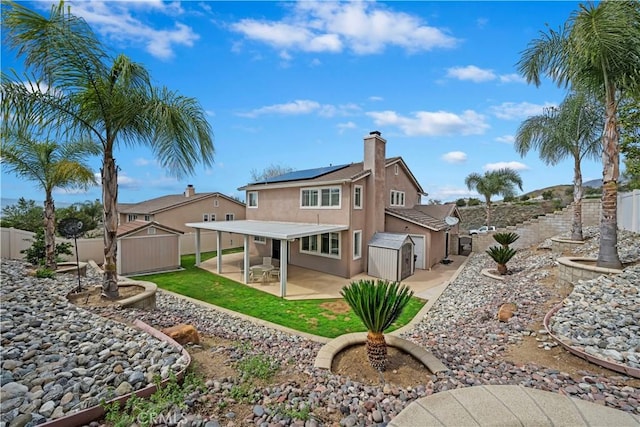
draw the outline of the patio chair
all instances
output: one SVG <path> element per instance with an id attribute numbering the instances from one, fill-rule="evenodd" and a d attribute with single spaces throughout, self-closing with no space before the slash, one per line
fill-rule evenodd
<path id="1" fill-rule="evenodd" d="M 275 268 L 269 272 L 271 278 L 280 279 L 280 270 L 279 268 Z"/>
<path id="2" fill-rule="evenodd" d="M 262 265 L 272 265 L 272 257 L 263 257 Z"/>

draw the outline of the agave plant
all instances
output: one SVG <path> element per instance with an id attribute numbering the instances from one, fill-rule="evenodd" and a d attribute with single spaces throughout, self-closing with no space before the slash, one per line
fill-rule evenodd
<path id="1" fill-rule="evenodd" d="M 489 255 L 497 264 L 497 270 L 500 275 L 504 275 L 508 272 L 506 265 L 509 260 L 516 254 L 516 250 L 507 246 L 492 246 L 486 251 Z"/>
<path id="2" fill-rule="evenodd" d="M 513 232 L 501 232 L 499 233 L 495 233 L 493 236 L 494 240 L 498 243 L 502 245 L 503 247 L 507 247 L 511 244 L 518 240 L 520 236 L 517 234 Z"/>
<path id="3" fill-rule="evenodd" d="M 342 288 L 341 292 L 342 296 L 357 316 L 361 319 L 368 331 L 366 345 L 367 356 L 372 367 L 381 372 L 385 370 L 387 359 L 387 345 L 383 333 L 400 315 L 414 293 L 405 285 L 401 285 L 397 282 L 390 282 L 386 280 L 378 280 L 376 284 L 371 280 L 360 280 Z"/>

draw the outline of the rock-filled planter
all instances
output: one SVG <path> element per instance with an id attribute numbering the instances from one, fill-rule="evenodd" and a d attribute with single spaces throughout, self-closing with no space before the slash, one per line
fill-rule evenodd
<path id="1" fill-rule="evenodd" d="M 561 257 L 557 259 L 558 269 L 557 277 L 560 282 L 574 285 L 581 280 L 591 280 L 603 275 L 609 276 L 619 274 L 624 270 L 597 267 L 597 260 L 594 258 L 578 257 Z"/>
<path id="2" fill-rule="evenodd" d="M 559 254 L 563 254 L 574 253 L 575 250 L 582 247 L 585 243 L 585 241 L 581 241 L 568 239 L 558 237 L 554 237 L 550 239 L 551 241 L 551 245 L 552 253 Z"/>

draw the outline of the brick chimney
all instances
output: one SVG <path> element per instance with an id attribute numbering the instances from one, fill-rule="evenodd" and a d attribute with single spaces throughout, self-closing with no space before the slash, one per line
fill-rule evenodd
<path id="1" fill-rule="evenodd" d="M 386 193 L 385 188 L 386 184 L 385 173 L 386 140 L 381 137 L 380 131 L 372 131 L 364 139 L 364 169 L 372 171 L 368 181 L 366 194 L 367 218 L 368 240 L 376 232 L 383 232 L 385 225 L 385 216 L 384 211 L 386 204 Z"/>
<path id="2" fill-rule="evenodd" d="M 192 184 L 188 184 L 187 186 L 184 194 L 187 198 L 195 195 L 195 189 L 193 185 Z"/>

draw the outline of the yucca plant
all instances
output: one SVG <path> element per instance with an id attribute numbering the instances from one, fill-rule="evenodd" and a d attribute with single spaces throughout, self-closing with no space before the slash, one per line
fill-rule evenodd
<path id="1" fill-rule="evenodd" d="M 385 370 L 387 359 L 387 346 L 383 332 L 390 327 L 392 323 L 396 321 L 414 294 L 408 287 L 397 282 L 390 282 L 386 280 L 377 280 L 377 284 L 370 280 L 360 280 L 342 288 L 341 292 L 342 296 L 357 316 L 361 319 L 368 331 L 366 345 L 366 350 L 369 362 L 373 368 L 381 372 Z"/>
<path id="2" fill-rule="evenodd" d="M 486 251 L 489 255 L 497 264 L 497 270 L 500 275 L 504 275 L 508 272 L 506 265 L 509 260 L 516 254 L 516 250 L 507 246 L 492 246 Z"/>
<path id="3" fill-rule="evenodd" d="M 493 236 L 494 240 L 498 243 L 502 245 L 503 247 L 507 247 L 511 244 L 518 240 L 520 236 L 517 234 L 513 232 L 501 232 L 499 233 L 495 233 Z"/>

